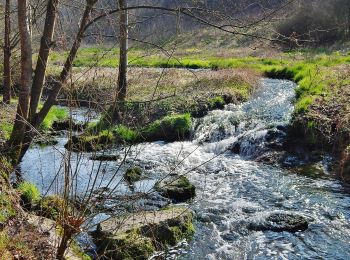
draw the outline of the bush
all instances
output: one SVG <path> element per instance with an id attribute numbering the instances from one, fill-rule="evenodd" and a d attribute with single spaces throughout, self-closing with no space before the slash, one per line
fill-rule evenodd
<path id="1" fill-rule="evenodd" d="M 31 206 L 38 202 L 40 199 L 40 192 L 37 187 L 33 184 L 29 182 L 21 182 L 18 186 L 17 190 L 19 191 L 21 195 L 21 199 L 25 206 L 26 205 Z"/>

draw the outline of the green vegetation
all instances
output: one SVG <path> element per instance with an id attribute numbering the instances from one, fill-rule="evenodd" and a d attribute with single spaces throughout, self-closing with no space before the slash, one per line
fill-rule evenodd
<path id="1" fill-rule="evenodd" d="M 15 211 L 11 202 L 11 198 L 8 196 L 4 194 L 0 194 L 0 224 L 4 224 L 10 218 L 15 216 L 16 215 L 16 211 Z"/>
<path id="2" fill-rule="evenodd" d="M 9 139 L 13 128 L 13 123 L 5 122 L 7 121 L 3 121 L 1 122 L 0 123 L 0 131 L 1 131 L 3 136 L 5 139 Z"/>
<path id="3" fill-rule="evenodd" d="M 157 120 L 139 129 L 132 129 L 123 125 L 110 126 L 103 119 L 96 123 L 90 125 L 87 132 L 83 135 L 77 137 L 73 137 L 71 141 L 73 150 L 84 151 L 96 151 L 101 150 L 105 147 L 114 143 L 119 143 L 129 144 L 137 142 L 166 141 L 170 142 L 179 140 L 183 140 L 189 137 L 192 124 L 192 116 L 187 112 L 186 114 L 178 114 L 166 116 L 159 120 Z M 69 144 L 65 146 L 68 148 Z"/>
<path id="4" fill-rule="evenodd" d="M 115 136 L 118 141 L 124 143 L 133 143 L 137 140 L 138 136 L 138 132 L 123 125 L 119 125 L 117 126 L 112 128 L 111 130 Z"/>
<path id="5" fill-rule="evenodd" d="M 139 167 L 134 167 L 127 169 L 127 170 L 124 175 L 125 180 L 129 183 L 131 184 L 137 181 L 141 180 L 142 176 L 142 169 Z"/>
<path id="6" fill-rule="evenodd" d="M 350 64 L 350 57 L 346 55 L 342 55 L 337 52 L 330 54 L 320 54 L 310 57 L 303 61 L 293 62 L 288 66 L 278 66 L 265 70 L 267 76 L 278 78 L 285 78 L 293 80 L 299 85 L 296 91 L 297 98 L 296 109 L 297 114 L 305 112 L 310 104 L 312 104 L 315 99 L 320 96 L 325 96 L 329 95 L 331 89 L 335 84 L 337 80 L 337 67 L 343 64 Z M 349 79 L 343 80 L 343 84 L 350 83 Z"/>
<path id="7" fill-rule="evenodd" d="M 41 129 L 44 130 L 49 130 L 52 126 L 55 121 L 61 121 L 68 118 L 68 114 L 66 110 L 66 109 L 53 106 L 51 109 L 41 125 Z"/>
<path id="8" fill-rule="evenodd" d="M 18 186 L 17 190 L 18 190 L 21 195 L 21 199 L 25 205 L 33 205 L 39 201 L 40 199 L 40 192 L 37 187 L 33 184 L 29 182 L 21 182 Z"/>
<path id="9" fill-rule="evenodd" d="M 139 260 L 148 259 L 156 249 L 152 242 L 152 239 L 147 237 L 143 237 L 138 229 L 136 229 L 117 235 L 110 239 L 104 239 L 103 243 L 100 246 L 101 254 L 102 254 L 113 259 L 137 259 Z M 105 247 L 106 252 L 102 252 Z M 109 248 L 113 248 L 113 250 L 108 250 Z"/>
<path id="10" fill-rule="evenodd" d="M 116 218 L 112 218 L 101 224 L 93 234 L 94 240 L 98 246 L 100 254 L 113 259 L 148 259 L 156 250 L 167 250 L 169 246 L 174 246 L 184 239 L 191 239 L 195 231 L 193 224 L 193 214 L 188 209 L 177 207 L 172 207 L 160 211 L 150 212 L 141 212 L 132 214 L 132 218 L 120 219 Z M 119 226 L 122 220 L 123 227 L 117 229 L 113 228 Z M 152 222 L 146 221 L 150 218 L 155 219 Z"/>
<path id="11" fill-rule="evenodd" d="M 65 204 L 66 204 L 64 200 L 64 199 L 57 195 L 51 195 L 43 198 L 39 203 L 38 207 L 38 211 L 39 215 L 46 217 L 50 219 L 56 220 L 64 208 Z"/>
<path id="12" fill-rule="evenodd" d="M 217 96 L 219 97 L 216 97 L 208 99 L 208 103 L 209 109 L 223 109 L 225 104 L 226 104 L 226 103 L 223 97 Z"/>
<path id="13" fill-rule="evenodd" d="M 106 148 L 117 141 L 111 130 L 102 130 L 101 132 L 96 135 L 92 135 L 89 133 L 84 134 L 79 136 L 73 136 L 72 138 L 65 146 L 66 149 L 70 149 L 74 151 L 83 151 L 87 152 L 98 151 L 103 149 Z"/>
<path id="14" fill-rule="evenodd" d="M 167 116 L 160 120 L 155 121 L 141 130 L 141 138 L 147 141 L 171 141 L 182 140 L 188 138 L 190 134 L 192 123 L 191 115 L 188 113 L 180 115 L 173 115 Z"/>
<path id="15" fill-rule="evenodd" d="M 155 185 L 155 190 L 159 192 L 162 196 L 169 198 L 176 202 L 184 202 L 189 200 L 195 197 L 196 193 L 196 189 L 194 185 L 189 181 L 187 177 L 175 175 L 176 176 L 170 176 L 162 180 L 157 182 Z"/>

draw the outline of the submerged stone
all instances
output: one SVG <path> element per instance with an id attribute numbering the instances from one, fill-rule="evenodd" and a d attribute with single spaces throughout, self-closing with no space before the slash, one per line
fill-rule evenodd
<path id="1" fill-rule="evenodd" d="M 184 202 L 189 200 L 195 197 L 196 194 L 194 185 L 190 183 L 186 176 L 172 175 L 162 180 L 157 182 L 155 186 L 155 190 L 157 191 L 163 196 L 167 198 L 171 199 L 175 202 Z"/>
<path id="2" fill-rule="evenodd" d="M 308 221 L 303 216 L 295 214 L 289 213 L 277 212 L 273 212 L 275 213 L 271 213 L 261 220 L 253 223 L 250 223 L 248 227 L 250 230 L 261 231 L 265 231 L 284 232 L 282 231 L 292 232 L 305 231 L 308 227 Z"/>
<path id="3" fill-rule="evenodd" d="M 189 238 L 194 234 L 194 228 L 192 223 L 193 219 L 193 213 L 186 208 L 177 207 L 164 210 L 152 212 L 141 212 L 122 217 L 109 219 L 99 224 L 97 230 L 92 233 L 95 242 L 98 247 L 98 254 L 109 259 L 147 259 L 157 250 L 164 250 L 169 246 L 173 246 L 180 242 L 182 239 Z"/>

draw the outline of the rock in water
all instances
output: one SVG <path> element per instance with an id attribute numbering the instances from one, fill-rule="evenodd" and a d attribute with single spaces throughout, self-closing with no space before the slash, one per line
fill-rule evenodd
<path id="1" fill-rule="evenodd" d="M 98 227 L 96 231 L 92 233 L 95 242 L 98 247 L 98 254 L 102 255 L 108 259 L 138 259 L 140 260 L 147 259 L 157 250 L 164 250 L 169 246 L 173 246 L 180 242 L 183 238 L 190 238 L 194 232 L 194 228 L 192 223 L 193 219 L 193 213 L 185 208 L 179 207 L 169 208 L 169 209 L 152 212 L 141 212 L 122 217 L 109 219 L 101 223 Z"/>
<path id="2" fill-rule="evenodd" d="M 124 179 L 130 184 L 132 184 L 136 182 L 141 180 L 143 176 L 142 171 L 143 170 L 139 167 L 134 167 L 127 169 L 124 175 Z"/>
<path id="3" fill-rule="evenodd" d="M 268 231 L 281 232 L 285 231 L 292 232 L 305 231 L 308 227 L 308 222 L 303 216 L 295 214 L 289 213 L 278 212 L 274 212 L 269 214 L 263 219 L 254 223 L 250 223 L 248 227 L 249 229 L 259 231 Z"/>
<path id="4" fill-rule="evenodd" d="M 172 175 L 162 180 L 157 182 L 155 186 L 155 190 L 159 192 L 161 195 L 174 201 L 175 202 L 184 202 L 189 200 L 195 197 L 196 192 L 195 191 L 195 186 L 184 176 L 174 175 Z"/>

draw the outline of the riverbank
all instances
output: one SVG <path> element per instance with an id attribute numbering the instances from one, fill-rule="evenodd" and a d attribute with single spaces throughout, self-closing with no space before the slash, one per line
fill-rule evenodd
<path id="1" fill-rule="evenodd" d="M 308 154 L 315 153 L 331 154 L 335 159 L 334 172 L 346 181 L 350 175 L 347 165 L 348 154 L 347 149 L 350 142 L 348 125 L 349 119 L 349 107 L 345 98 L 348 94 L 349 84 L 350 59 L 346 50 L 335 50 L 319 49 L 297 50 L 286 53 L 266 49 L 257 51 L 244 49 L 230 51 L 220 49 L 216 51 L 205 51 L 197 49 L 186 48 L 175 53 L 173 57 L 169 59 L 166 55 L 153 52 L 148 53 L 141 50 L 131 51 L 132 62 L 131 66 L 157 67 L 164 68 L 178 67 L 190 69 L 209 69 L 209 71 L 195 72 L 204 75 L 210 71 L 219 69 L 221 74 L 222 69 L 227 70 L 250 71 L 248 76 L 254 74 L 275 78 L 292 80 L 300 86 L 296 89 L 295 111 L 290 126 L 290 139 L 298 139 L 295 143 L 290 142 L 290 148 L 298 146 L 304 149 L 305 158 Z M 108 68 L 117 66 L 110 58 L 118 54 L 118 49 L 113 49 L 94 47 L 88 47 L 82 49 L 76 64 L 77 70 L 81 70 L 92 63 L 98 61 L 101 71 L 116 70 Z M 181 109 L 189 101 L 179 102 L 170 97 L 169 102 L 157 103 L 157 107 L 177 103 Z M 134 92 L 131 89 L 130 100 L 136 100 L 145 94 L 136 87 Z M 60 64 L 60 55 L 53 55 L 51 60 L 53 64 Z M 165 91 L 163 95 L 155 95 L 161 98 L 170 94 L 171 96 L 171 91 Z M 188 112 L 189 109 L 182 110 L 174 109 L 178 113 Z M 170 73 L 169 77 L 178 78 L 178 76 Z M 143 70 L 131 67 L 131 71 Z M 158 112 L 153 114 L 166 115 Z M 159 89 L 164 89 L 164 84 Z M 150 68 L 149 70 L 158 70 Z M 132 93 L 141 93 L 136 95 Z M 154 95 L 145 95 L 150 97 Z"/>

